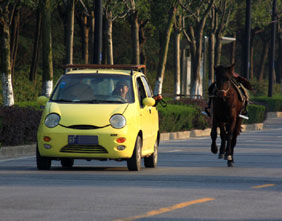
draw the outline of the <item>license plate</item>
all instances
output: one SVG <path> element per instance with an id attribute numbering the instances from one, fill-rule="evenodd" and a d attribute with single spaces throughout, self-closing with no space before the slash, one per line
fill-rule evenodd
<path id="1" fill-rule="evenodd" d="M 68 138 L 68 144 L 73 145 L 97 145 L 98 143 L 98 136 L 81 135 L 69 135 Z"/>

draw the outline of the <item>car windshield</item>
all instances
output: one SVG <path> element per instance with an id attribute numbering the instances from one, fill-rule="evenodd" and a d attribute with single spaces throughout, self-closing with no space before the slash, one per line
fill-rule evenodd
<path id="1" fill-rule="evenodd" d="M 55 102 L 70 103 L 93 103 L 97 104 L 101 103 L 105 104 L 122 103 L 130 103 L 134 102 L 134 98 L 133 94 L 131 77 L 126 75 L 108 74 L 69 74 L 62 76 L 52 94 L 50 100 Z"/>

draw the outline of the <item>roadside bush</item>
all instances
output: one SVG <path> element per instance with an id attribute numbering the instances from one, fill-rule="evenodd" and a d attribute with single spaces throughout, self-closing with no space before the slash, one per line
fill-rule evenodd
<path id="1" fill-rule="evenodd" d="M 204 129 L 208 127 L 208 123 L 205 119 L 203 115 L 201 115 L 200 110 L 196 107 L 189 105 L 190 106 L 182 105 L 168 104 L 168 106 L 164 108 L 160 106 L 161 107 L 158 107 L 159 112 L 160 132 L 169 132 L 182 131 L 194 129 Z"/>
<path id="2" fill-rule="evenodd" d="M 266 109 L 265 107 L 261 105 L 249 104 L 248 107 L 248 112 L 249 120 L 242 122 L 245 124 L 262 123 L 265 119 L 266 113 Z"/>
<path id="3" fill-rule="evenodd" d="M 36 141 L 36 135 L 42 112 L 42 111 L 34 109 L 29 107 L 23 108 L 16 106 L 10 107 L 0 107 L 0 141 L 1 145 L 11 146 L 18 145 L 33 143 Z"/>
<path id="4" fill-rule="evenodd" d="M 277 96 L 270 97 L 262 96 L 260 97 L 256 97 L 251 100 L 255 102 L 255 103 L 263 105 L 266 107 L 266 111 L 269 112 L 271 112 L 282 111 L 282 96 L 280 95 L 275 95 Z"/>

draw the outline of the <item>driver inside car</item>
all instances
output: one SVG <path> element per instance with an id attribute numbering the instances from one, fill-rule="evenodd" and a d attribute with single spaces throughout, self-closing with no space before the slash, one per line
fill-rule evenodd
<path id="1" fill-rule="evenodd" d="M 128 84 L 127 81 L 119 81 L 116 85 L 116 86 L 112 94 L 116 96 L 120 96 L 122 98 L 126 101 L 127 101 L 127 94 L 129 90 Z"/>

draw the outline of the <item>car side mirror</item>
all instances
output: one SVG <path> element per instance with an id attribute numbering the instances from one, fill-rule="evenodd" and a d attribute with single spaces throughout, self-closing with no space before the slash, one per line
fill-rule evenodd
<path id="1" fill-rule="evenodd" d="M 155 104 L 155 100 L 154 99 L 150 97 L 147 97 L 143 99 L 143 105 L 150 106 L 154 106 Z"/>
<path id="2" fill-rule="evenodd" d="M 41 106 L 45 106 L 49 99 L 49 98 L 45 96 L 41 96 L 37 98 L 37 103 Z"/>

